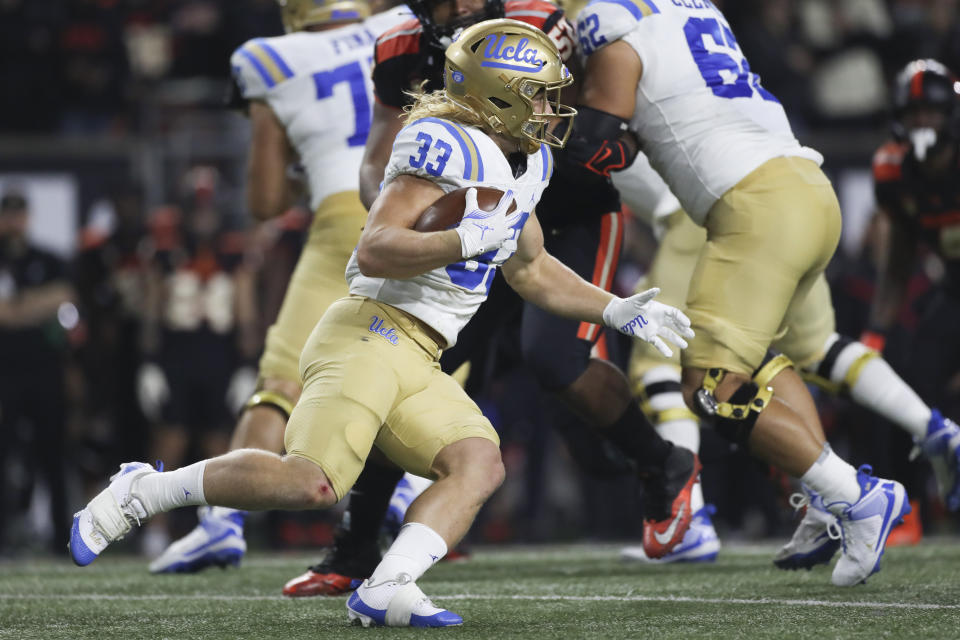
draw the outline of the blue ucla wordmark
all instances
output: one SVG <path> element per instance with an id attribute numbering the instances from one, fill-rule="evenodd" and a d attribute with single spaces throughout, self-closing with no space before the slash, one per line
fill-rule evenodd
<path id="1" fill-rule="evenodd" d="M 397 345 L 399 341 L 399 337 L 394 327 L 385 328 L 383 319 L 376 315 L 372 316 L 370 325 L 368 329 L 369 331 L 382 337 L 392 344 Z"/>
<path id="2" fill-rule="evenodd" d="M 538 49 L 529 47 L 529 39 L 521 38 L 515 46 L 505 46 L 507 34 L 491 34 L 486 37 L 486 46 L 484 50 L 484 61 L 480 63 L 482 67 L 502 68 L 519 71 L 531 71 L 538 72 L 546 64 L 546 60 L 537 57 L 541 53 Z"/>

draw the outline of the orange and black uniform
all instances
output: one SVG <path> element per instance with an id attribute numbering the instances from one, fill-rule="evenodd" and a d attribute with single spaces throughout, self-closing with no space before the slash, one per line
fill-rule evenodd
<path id="1" fill-rule="evenodd" d="M 459 336 L 457 345 L 446 353 L 441 362 L 445 371 L 453 371 L 462 363 L 475 357 L 497 327 L 522 312 L 521 347 L 524 361 L 545 389 L 556 390 L 569 386 L 586 369 L 592 347 L 603 333 L 601 327 L 557 317 L 521 301 L 507 286 L 502 278 L 496 278 L 489 299 Z M 574 186 L 555 173 L 537 208 L 537 213 L 544 230 L 546 249 L 585 279 L 609 290 L 618 264 L 623 235 L 623 217 L 618 194 L 611 184 L 602 182 L 588 191 Z M 426 39 L 419 20 L 413 19 L 383 33 L 375 45 L 374 89 L 377 101 L 399 110 L 413 101 L 408 92 L 417 91 L 425 80 L 424 90 L 428 92 L 443 88 L 444 51 Z M 504 5 L 504 16 L 531 24 L 551 36 L 565 61 L 574 55 L 575 34 L 562 9 L 544 0 L 508 0 Z M 561 163 L 554 162 L 559 172 Z"/>
<path id="2" fill-rule="evenodd" d="M 914 387 L 926 402 L 944 408 L 950 401 L 945 397 L 947 381 L 960 371 L 960 332 L 956 327 L 960 314 L 960 152 L 955 154 L 957 164 L 954 171 L 937 180 L 928 179 L 921 173 L 917 162 L 906 143 L 888 142 L 878 149 L 873 158 L 873 171 L 877 203 L 893 217 L 893 233 L 909 232 L 920 242 L 939 255 L 945 267 L 944 275 L 925 305 L 917 327 L 914 347 L 910 359 L 916 369 L 912 374 Z"/>

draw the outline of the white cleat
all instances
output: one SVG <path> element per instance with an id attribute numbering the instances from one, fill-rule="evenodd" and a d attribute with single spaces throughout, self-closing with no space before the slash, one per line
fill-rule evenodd
<path id="1" fill-rule="evenodd" d="M 798 510 L 806 506 L 806 511 L 790 541 L 779 550 L 773 561 L 778 568 L 789 570 L 804 569 L 811 570 L 816 564 L 828 564 L 840 546 L 840 534 L 837 524 L 837 517 L 825 509 L 820 497 L 804 485 L 804 492 L 793 494 L 790 498 L 791 506 Z"/>
<path id="2" fill-rule="evenodd" d="M 354 624 L 359 623 L 364 627 L 377 626 L 410 627 L 435 627 L 458 626 L 463 624 L 463 619 L 455 613 L 436 607 L 411 579 L 407 574 L 403 573 L 397 579 L 372 585 L 368 578 L 348 599 L 346 605 L 349 621 Z M 387 592 L 383 595 L 374 592 L 380 588 L 393 589 L 392 595 Z M 383 610 L 378 607 L 383 606 L 385 598 L 390 598 Z"/>
<path id="3" fill-rule="evenodd" d="M 945 417 L 937 410 L 933 408 L 927 430 L 927 435 L 917 444 L 930 461 L 937 483 L 940 496 L 950 511 L 960 511 L 960 427 L 953 421 Z"/>
<path id="4" fill-rule="evenodd" d="M 86 566 L 92 562 L 113 542 L 120 539 L 131 529 L 134 522 L 138 524 L 149 516 L 140 500 L 133 491 L 133 486 L 140 477 L 159 472 L 147 463 L 134 462 L 122 464 L 118 473 L 110 477 L 111 484 L 96 496 L 85 508 L 75 514 L 68 546 L 74 562 L 79 566 Z"/>
<path id="5" fill-rule="evenodd" d="M 243 529 L 246 512 L 220 507 L 205 507 L 198 508 L 199 524 L 189 533 L 172 544 L 148 566 L 151 573 L 194 573 L 211 566 L 238 566 L 246 551 L 246 543 L 243 536 Z"/>
<path id="6" fill-rule="evenodd" d="M 861 495 L 858 501 L 844 510 L 838 520 L 842 536 L 842 554 L 833 570 L 832 581 L 835 586 L 852 586 L 866 581 L 869 576 L 880 570 L 880 562 L 889 533 L 911 510 L 905 489 L 899 482 L 872 477 L 872 469 L 864 464 L 858 471 L 858 481 L 861 487 Z"/>

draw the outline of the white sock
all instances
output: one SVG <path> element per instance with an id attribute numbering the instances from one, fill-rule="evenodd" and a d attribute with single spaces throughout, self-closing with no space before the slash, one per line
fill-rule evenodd
<path id="1" fill-rule="evenodd" d="M 692 418 L 680 418 L 682 419 L 669 420 L 655 424 L 655 429 L 662 438 L 698 454 L 700 442 L 700 429 L 698 421 Z M 660 391 L 648 397 L 650 409 L 656 413 L 674 409 L 687 410 L 681 391 Z M 680 371 L 674 367 L 665 365 L 654 368 L 643 374 L 642 381 L 645 387 L 661 382 L 675 382 L 678 386 L 681 380 Z M 694 513 L 704 507 L 704 501 L 701 483 L 696 483 L 691 492 L 691 508 Z"/>
<path id="2" fill-rule="evenodd" d="M 895 423 L 914 437 L 921 438 L 926 436 L 927 428 L 931 415 L 931 410 L 920 398 L 893 370 L 883 358 L 874 358 L 864 366 L 851 392 L 852 398 L 860 405 L 870 409 Z"/>
<path id="3" fill-rule="evenodd" d="M 395 580 L 402 573 L 409 575 L 411 581 L 415 581 L 441 558 L 447 553 L 447 545 L 441 536 L 428 526 L 421 523 L 412 522 L 404 525 L 396 539 L 387 551 L 369 579 L 360 588 L 365 603 L 376 609 L 385 609 L 399 584 L 392 588 L 385 588 L 386 585 L 371 589 L 368 585 L 375 586 Z"/>
<path id="4" fill-rule="evenodd" d="M 832 451 L 826 443 L 822 453 L 810 468 L 799 479 L 822 497 L 824 504 L 829 510 L 837 515 L 846 507 L 856 502 L 860 497 L 860 486 L 857 480 L 857 473 L 855 469 Z"/>
<path id="5" fill-rule="evenodd" d="M 148 517 L 180 507 L 189 506 L 206 505 L 203 487 L 203 479 L 204 471 L 207 461 L 203 460 L 196 463 L 173 471 L 146 475 L 138 480 L 135 488 L 135 492 L 146 510 Z"/>
<path id="6" fill-rule="evenodd" d="M 871 410 L 896 424 L 916 438 L 926 437 L 927 428 L 931 415 L 931 410 L 920 398 L 880 356 L 867 360 L 850 390 L 851 398 L 859 405 Z M 862 356 L 871 350 L 860 342 L 854 342 L 847 345 L 838 355 L 830 373 L 831 382 L 843 383 L 850 368 Z M 839 336 L 833 333 L 825 348 L 828 349 Z"/>

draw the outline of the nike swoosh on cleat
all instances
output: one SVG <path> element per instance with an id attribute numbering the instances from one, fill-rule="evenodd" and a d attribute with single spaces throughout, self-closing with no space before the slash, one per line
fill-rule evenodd
<path id="1" fill-rule="evenodd" d="M 682 504 L 676 516 L 672 521 L 670 525 L 664 533 L 661 533 L 654 531 L 654 537 L 659 544 L 665 545 L 672 539 L 677 528 L 685 512 L 687 504 Z"/>

